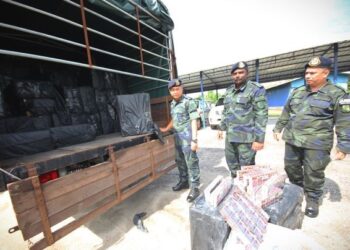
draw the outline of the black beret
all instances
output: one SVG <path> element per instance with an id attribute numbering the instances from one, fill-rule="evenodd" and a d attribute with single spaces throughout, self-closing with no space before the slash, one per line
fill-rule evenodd
<path id="1" fill-rule="evenodd" d="M 169 81 L 168 85 L 168 89 L 170 89 L 175 86 L 179 86 L 182 85 L 182 81 L 179 79 L 173 79 Z"/>
<path id="2" fill-rule="evenodd" d="M 329 68 L 330 70 L 332 63 L 332 59 L 322 56 L 318 56 L 311 58 L 311 60 L 305 65 L 305 69 L 309 67 L 314 68 Z"/>
<path id="3" fill-rule="evenodd" d="M 244 69 L 248 70 L 248 66 L 246 62 L 242 61 L 238 62 L 232 65 L 231 74 L 237 69 Z"/>

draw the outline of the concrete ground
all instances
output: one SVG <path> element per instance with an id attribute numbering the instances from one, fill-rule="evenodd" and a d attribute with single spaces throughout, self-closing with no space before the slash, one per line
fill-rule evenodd
<path id="1" fill-rule="evenodd" d="M 177 181 L 177 169 L 170 172 L 134 195 L 120 205 L 114 207 L 104 214 L 96 218 L 65 237 L 47 249 L 66 249 L 98 249 L 153 250 L 162 249 L 187 250 L 191 248 L 190 239 L 189 204 L 186 200 L 188 191 L 173 192 L 171 188 Z M 319 217 L 312 219 L 305 216 L 301 232 L 311 238 L 325 249 L 349 249 L 350 243 L 349 233 L 350 229 L 350 218 L 348 214 L 350 206 L 350 156 L 342 161 L 332 161 L 326 169 L 325 193 Z M 200 159 L 201 177 L 201 191 L 218 175 L 228 176 L 227 167 L 224 156 L 224 140 L 219 141 L 215 138 L 217 131 L 206 128 L 199 131 L 199 143 L 200 147 L 198 154 Z M 28 243 L 23 240 L 19 231 L 13 234 L 7 234 L 8 228 L 16 225 L 16 221 L 7 192 L 2 192 L 0 196 L 0 249 L 16 250 L 28 248 Z M 273 141 L 271 130 L 275 121 L 271 120 L 267 128 L 265 149 L 258 153 L 256 161 L 258 165 L 268 165 L 283 172 L 284 143 Z M 147 212 L 144 224 L 149 232 L 145 233 L 139 230 L 134 226 L 132 220 L 135 213 Z"/>

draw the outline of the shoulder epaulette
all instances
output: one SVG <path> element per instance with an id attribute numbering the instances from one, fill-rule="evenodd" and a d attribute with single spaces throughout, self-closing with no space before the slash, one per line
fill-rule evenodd
<path id="1" fill-rule="evenodd" d="M 260 84 L 260 83 L 252 81 L 249 82 L 256 86 L 260 88 L 261 88 L 264 86 Z"/>
<path id="2" fill-rule="evenodd" d="M 338 85 L 334 84 L 332 84 L 333 86 L 341 90 L 342 92 L 347 93 L 346 90 L 342 87 Z"/>
<path id="3" fill-rule="evenodd" d="M 306 88 L 306 86 L 305 85 L 301 85 L 301 86 L 294 88 L 293 92 L 294 91 L 301 90 L 305 90 Z"/>

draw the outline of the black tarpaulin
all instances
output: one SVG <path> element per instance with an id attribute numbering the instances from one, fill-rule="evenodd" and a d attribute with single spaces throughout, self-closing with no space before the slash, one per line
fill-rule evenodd
<path id="1" fill-rule="evenodd" d="M 153 122 L 151 117 L 150 98 L 149 94 L 141 93 L 142 94 L 124 95 L 117 96 L 118 106 L 118 115 L 120 119 L 121 130 L 122 136 L 140 135 L 138 134 L 153 133 Z"/>

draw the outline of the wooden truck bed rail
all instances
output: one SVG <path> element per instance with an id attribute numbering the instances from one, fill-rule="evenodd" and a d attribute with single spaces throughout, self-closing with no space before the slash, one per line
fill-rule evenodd
<path id="1" fill-rule="evenodd" d="M 8 185 L 9 192 L 19 227 L 25 241 L 43 232 L 44 237 L 32 244 L 29 249 L 42 249 L 50 245 L 93 218 L 105 212 L 172 169 L 175 165 L 174 137 L 170 135 L 165 138 L 165 144 L 161 144 L 159 140 L 154 140 L 121 150 L 115 150 L 111 145 L 105 149 L 109 152 L 109 160 L 93 166 L 40 185 L 39 178 L 34 171 L 28 171 L 33 175 L 23 180 L 12 183 Z M 76 216 L 82 214 L 82 216 L 54 231 L 52 227 L 72 216 Z"/>

